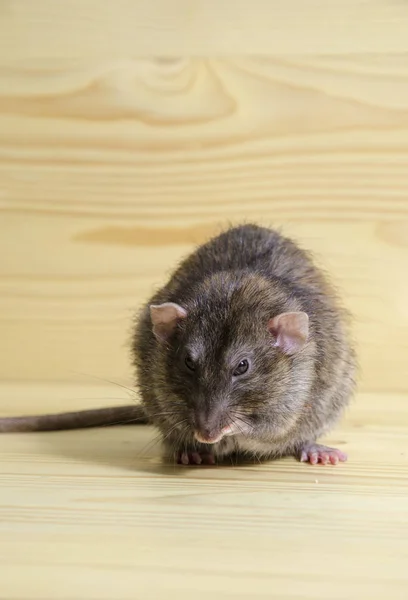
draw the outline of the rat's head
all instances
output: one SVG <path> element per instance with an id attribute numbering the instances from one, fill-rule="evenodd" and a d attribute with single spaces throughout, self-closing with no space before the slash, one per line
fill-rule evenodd
<path id="1" fill-rule="evenodd" d="M 308 315 L 297 308 L 283 290 L 258 276 L 221 273 L 205 281 L 180 303 L 168 302 L 150 307 L 151 320 L 163 370 L 159 393 L 168 411 L 172 413 L 174 424 L 179 423 L 181 429 L 192 431 L 197 441 L 205 443 L 216 443 L 226 436 L 239 434 L 255 436 L 268 432 L 278 436 L 284 434 L 293 424 L 301 407 L 294 391 L 299 382 L 303 362 L 301 355 L 308 338 Z"/>

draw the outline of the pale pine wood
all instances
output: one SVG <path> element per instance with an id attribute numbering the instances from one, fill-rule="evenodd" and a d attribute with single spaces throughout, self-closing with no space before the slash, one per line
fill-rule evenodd
<path id="1" fill-rule="evenodd" d="M 69 65 L 59 60 L 35 60 L 0 70 L 1 231 L 0 306 L 2 341 L 0 348 L 0 378 L 40 380 L 77 380 L 79 373 L 130 382 L 128 345 L 131 319 L 156 286 L 162 283 L 179 259 L 229 221 L 254 220 L 264 224 L 283 225 L 286 232 L 317 253 L 317 259 L 329 270 L 355 317 L 355 334 L 360 349 L 363 390 L 407 391 L 408 280 L 405 276 L 408 264 L 408 55 L 357 55 L 338 57 L 331 56 L 210 59 L 160 59 L 84 60 Z"/>
<path id="2" fill-rule="evenodd" d="M 62 2 L 51 0 L 2 0 L 0 4 L 0 59 L 30 61 L 34 59 L 47 57 L 60 59 L 89 57 L 154 56 L 173 56 L 188 53 L 192 55 L 229 55 L 238 53 L 311 54 L 318 52 L 323 53 L 348 54 L 352 52 L 405 52 L 408 23 L 408 6 L 404 1 L 396 0 L 263 0 L 156 0 L 149 2 L 142 0 L 69 0 Z"/>
<path id="3" fill-rule="evenodd" d="M 276 598 L 286 600 L 406 600 L 408 587 L 408 278 L 408 4 L 385 0 L 250 0 L 118 0 L 6 0 L 0 3 L 0 380 L 0 416 L 77 409 L 137 401 L 137 394 L 102 380 L 134 386 L 127 345 L 135 312 L 183 255 L 227 223 L 245 220 L 280 226 L 314 252 L 338 286 L 355 317 L 354 328 L 361 364 L 360 392 L 344 423 L 327 440 L 350 453 L 350 462 L 335 469 L 303 466 L 290 459 L 261 465 L 189 469 L 163 465 L 151 428 L 120 428 L 41 435 L 0 436 L 0 600 L 79 600 Z"/>
<path id="4" fill-rule="evenodd" d="M 162 463 L 152 430 L 144 426 L 46 434 L 0 436 L 0 557 L 2 568 L 0 598 L 10 600 L 132 600 L 136 598 L 160 599 L 219 598 L 336 599 L 405 600 L 408 587 L 407 563 L 408 559 L 408 401 L 402 394 L 361 394 L 343 424 L 328 440 L 349 453 L 349 462 L 338 467 L 313 467 L 287 459 L 271 463 L 209 468 L 180 468 Z M 90 406 L 117 404 L 127 399 L 126 393 L 110 386 L 30 385 L 2 385 L 1 396 L 9 399 L 8 414 L 16 402 L 24 413 L 36 406 L 38 413 L 57 405 L 79 408 L 81 398 Z"/>

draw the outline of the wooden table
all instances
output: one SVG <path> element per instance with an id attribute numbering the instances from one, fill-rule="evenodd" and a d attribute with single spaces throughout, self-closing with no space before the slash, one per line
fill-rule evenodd
<path id="1" fill-rule="evenodd" d="M 217 598 L 342 599 L 407 599 L 408 583 L 408 399 L 405 394 L 360 394 L 342 426 L 330 437 L 330 441 L 349 453 L 349 463 L 336 467 L 314 467 L 287 459 L 276 462 L 241 466 L 185 468 L 163 464 L 153 431 L 147 427 L 119 427 L 85 431 L 0 436 L 1 507 L 0 550 L 2 569 L 0 597 L 5 600 L 121 600 L 175 598 Z M 28 410 L 32 402 L 46 410 L 52 405 L 78 407 L 80 397 L 87 397 L 87 406 L 107 405 L 111 387 L 55 385 L 2 386 L 1 394 Z"/>

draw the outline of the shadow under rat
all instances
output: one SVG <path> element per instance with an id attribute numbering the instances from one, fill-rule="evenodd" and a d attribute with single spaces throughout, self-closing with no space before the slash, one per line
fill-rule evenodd
<path id="1" fill-rule="evenodd" d="M 153 426 L 143 426 L 125 427 L 121 426 L 83 430 L 51 432 L 29 434 L 36 437 L 41 451 L 60 457 L 68 461 L 85 465 L 98 465 L 118 469 L 129 472 L 143 472 L 159 475 L 174 475 L 179 476 L 193 470 L 210 470 L 243 466 L 249 467 L 271 462 L 266 460 L 260 461 L 236 454 L 220 461 L 213 465 L 178 465 L 175 460 L 165 456 L 160 436 Z"/>

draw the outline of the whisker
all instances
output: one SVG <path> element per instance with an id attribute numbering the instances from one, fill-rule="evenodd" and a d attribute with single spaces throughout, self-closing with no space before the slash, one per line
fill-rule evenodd
<path id="1" fill-rule="evenodd" d="M 188 419 L 183 419 L 183 420 L 175 424 L 170 430 L 163 438 L 163 441 L 168 439 L 168 438 L 173 432 L 176 429 L 181 425 L 185 423 L 187 420 Z"/>
<path id="2" fill-rule="evenodd" d="M 149 449 L 149 452 L 159 441 L 163 442 L 166 441 L 175 430 L 186 421 L 186 419 L 182 419 L 184 420 L 178 422 L 172 426 L 165 436 L 160 432 L 156 437 L 152 440 L 139 452 L 139 457 L 142 453 L 146 453 Z"/>
<path id="3" fill-rule="evenodd" d="M 140 421 L 144 422 L 146 418 L 149 418 L 148 415 L 142 415 L 144 416 L 134 417 L 117 421 L 111 421 L 98 425 L 98 428 L 109 427 L 120 425 L 128 425 L 133 423 L 137 424 Z M 170 411 L 164 411 L 159 413 L 154 413 L 153 418 L 164 416 L 168 416 L 174 413 Z M 149 426 L 154 424 L 149 422 Z"/>
<path id="4" fill-rule="evenodd" d="M 191 433 L 190 429 L 187 425 L 186 427 L 182 428 L 177 438 L 175 438 L 171 446 L 171 451 L 176 465 L 177 463 L 176 458 L 178 453 L 180 449 L 184 447 L 184 451 L 187 452 L 187 441 L 188 437 Z"/>
<path id="5" fill-rule="evenodd" d="M 115 385 L 129 392 L 133 395 L 137 393 L 136 390 L 135 390 L 117 382 L 108 379 L 85 373 L 76 371 L 71 371 L 71 373 L 74 373 L 78 375 L 82 375 L 82 376 L 91 378 L 108 383 L 112 385 Z"/>
<path id="6" fill-rule="evenodd" d="M 118 425 L 125 425 L 133 423 L 137 423 L 138 421 L 142 421 L 144 422 L 146 418 L 147 417 L 143 416 L 141 417 L 137 417 L 129 419 L 118 421 L 114 421 L 102 424 L 97 428 L 99 428 L 110 427 Z"/>
<path id="7" fill-rule="evenodd" d="M 161 432 L 160 432 L 141 449 L 136 456 L 138 458 L 143 457 L 147 452 L 152 450 L 162 439 Z"/>
<path id="8" fill-rule="evenodd" d="M 255 451 L 254 456 L 258 461 L 259 464 L 262 465 L 262 462 L 259 457 L 257 451 L 256 453 Z"/>
<path id="9" fill-rule="evenodd" d="M 97 397 L 93 396 L 91 397 L 79 397 L 75 396 L 75 397 L 70 396 L 72 397 L 67 397 L 61 398 L 61 400 L 72 401 L 80 401 L 84 400 L 87 401 L 91 400 L 104 401 L 106 400 L 111 401 L 111 400 L 116 401 L 123 401 L 125 397 L 116 397 L 112 396 L 102 397 Z"/>
<path id="10" fill-rule="evenodd" d="M 239 427 L 238 423 L 236 422 L 237 418 L 240 422 L 249 427 L 252 428 L 252 423 L 244 417 L 239 414 L 235 414 L 235 424 Z M 244 433 L 240 428 L 241 433 L 244 435 L 245 435 L 245 431 Z"/>
<path id="11" fill-rule="evenodd" d="M 233 418 L 232 424 L 233 423 L 237 427 L 242 435 L 244 435 L 244 433 L 239 424 L 238 423 L 236 418 Z"/>

